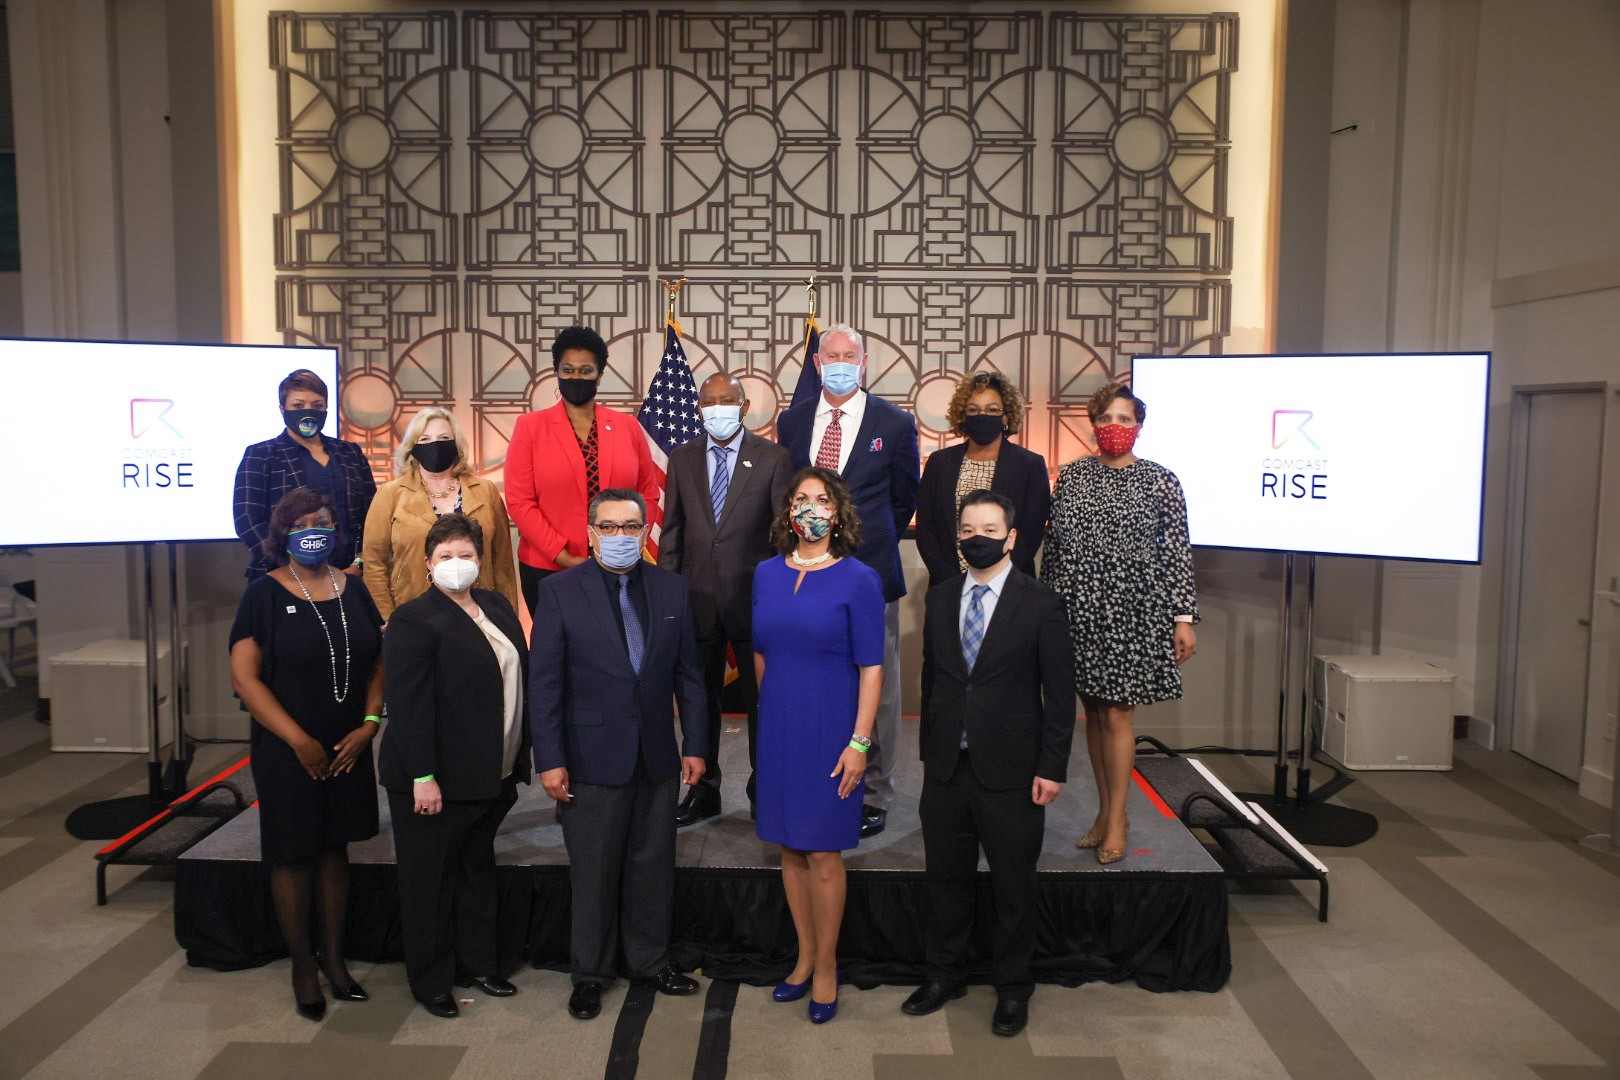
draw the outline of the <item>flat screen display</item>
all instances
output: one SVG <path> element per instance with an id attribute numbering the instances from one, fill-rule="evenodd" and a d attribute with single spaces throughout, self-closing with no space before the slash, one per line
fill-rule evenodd
<path id="1" fill-rule="evenodd" d="M 1192 543 L 1199 546 L 1467 563 L 1480 560 L 1489 364 L 1489 353 L 1451 354 L 1301 355 L 1137 357 L 1132 366 L 1132 386 L 1148 409 L 1135 452 L 1176 472 L 1186 495 Z"/>
<path id="2" fill-rule="evenodd" d="M 9 445 L 27 454 L 42 480 L 0 515 L 0 547 L 236 539 L 232 506 L 235 474 L 246 445 L 273 437 L 282 429 L 277 396 L 279 383 L 294 370 L 306 367 L 321 376 L 329 388 L 326 434 L 336 437 L 338 352 L 330 348 L 160 344 L 0 339 L 0 395 L 12 408 L 6 428 Z"/>

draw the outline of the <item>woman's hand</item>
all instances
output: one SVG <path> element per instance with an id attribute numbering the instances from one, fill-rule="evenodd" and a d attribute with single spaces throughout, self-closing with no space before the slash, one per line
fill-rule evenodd
<path id="1" fill-rule="evenodd" d="M 836 778 L 842 776 L 838 789 L 838 797 L 842 799 L 847 798 L 861 782 L 867 767 L 866 754 L 860 752 L 851 747 L 846 747 L 840 755 L 837 766 L 829 776 Z"/>
<path id="2" fill-rule="evenodd" d="M 325 748 L 314 738 L 305 735 L 291 746 L 300 763 L 310 777 L 315 780 L 325 780 L 330 774 L 330 765 Z"/>
<path id="3" fill-rule="evenodd" d="M 555 560 L 562 569 L 568 569 L 584 561 L 584 557 L 572 553 L 565 548 L 564 550 L 559 553 Z"/>
<path id="4" fill-rule="evenodd" d="M 414 783 L 414 812 L 425 815 L 434 815 L 439 813 L 442 809 L 443 800 L 439 786 L 436 780 L 427 780 Z"/>
<path id="5" fill-rule="evenodd" d="M 331 764 L 330 775 L 335 776 L 350 772 L 361 753 L 366 752 L 377 730 L 377 725 L 365 720 L 361 725 L 346 735 L 334 748 L 335 755 Z"/>
<path id="6" fill-rule="evenodd" d="M 1176 622 L 1174 632 L 1174 654 L 1175 662 L 1179 665 L 1183 664 L 1193 656 L 1196 651 L 1196 635 L 1191 622 Z"/>

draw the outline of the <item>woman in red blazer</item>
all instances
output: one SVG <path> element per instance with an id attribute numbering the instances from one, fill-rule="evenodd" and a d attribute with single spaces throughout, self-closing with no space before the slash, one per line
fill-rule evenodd
<path id="1" fill-rule="evenodd" d="M 522 592 L 532 615 L 543 577 L 591 558 L 586 529 L 588 503 L 601 489 L 634 488 L 647 500 L 650 524 L 656 522 L 660 480 L 651 458 L 644 430 L 634 416 L 595 403 L 608 348 L 596 331 L 575 325 L 560 332 L 551 347 L 561 400 L 555 406 L 520 416 L 513 430 L 505 465 L 505 494 L 509 513 L 519 533 L 518 558 Z"/>

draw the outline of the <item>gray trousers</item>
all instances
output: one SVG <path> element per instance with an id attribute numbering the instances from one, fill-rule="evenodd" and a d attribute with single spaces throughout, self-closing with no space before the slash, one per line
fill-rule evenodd
<path id="1" fill-rule="evenodd" d="M 560 816 L 570 864 L 572 902 L 571 923 L 572 979 L 575 984 L 593 982 L 609 985 L 618 973 L 620 948 L 629 977 L 653 977 L 667 964 L 675 868 L 675 823 L 679 778 L 650 782 L 638 764 L 634 777 L 622 787 L 570 783 L 571 798 Z"/>
<path id="2" fill-rule="evenodd" d="M 895 793 L 893 775 L 901 754 L 901 702 L 900 617 L 899 601 L 891 601 L 885 607 L 885 630 L 882 686 L 873 733 L 873 742 L 867 756 L 866 788 L 865 803 L 887 810 Z"/>

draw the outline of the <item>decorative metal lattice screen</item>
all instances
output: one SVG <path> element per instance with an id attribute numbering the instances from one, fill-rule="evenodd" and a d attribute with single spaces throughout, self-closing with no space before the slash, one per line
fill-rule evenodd
<path id="1" fill-rule="evenodd" d="M 281 196 L 275 223 L 279 330 L 287 341 L 339 345 L 345 366 L 344 423 L 386 477 L 396 437 L 419 406 L 451 402 L 470 431 L 479 470 L 498 477 L 514 417 L 555 400 L 548 342 L 576 320 L 596 326 L 611 343 L 603 401 L 634 408 L 661 354 L 661 275 L 689 278 L 680 312 L 697 378 L 722 367 L 743 376 L 753 405 L 749 423 L 768 434 L 800 370 L 806 277 L 816 275 L 821 318 L 851 322 L 868 335 L 871 388 L 918 413 L 926 452 L 949 441 L 942 413 L 957 376 L 990 366 L 1014 376 L 1032 403 L 1022 441 L 1057 465 L 1083 452 L 1085 396 L 1145 352 L 1219 352 L 1230 327 L 1232 240 L 1227 198 L 1231 77 L 1236 65 L 1237 17 L 1053 13 L 893 14 L 848 10 L 763 15 L 628 11 L 571 14 L 502 12 L 272 15 Z"/>

